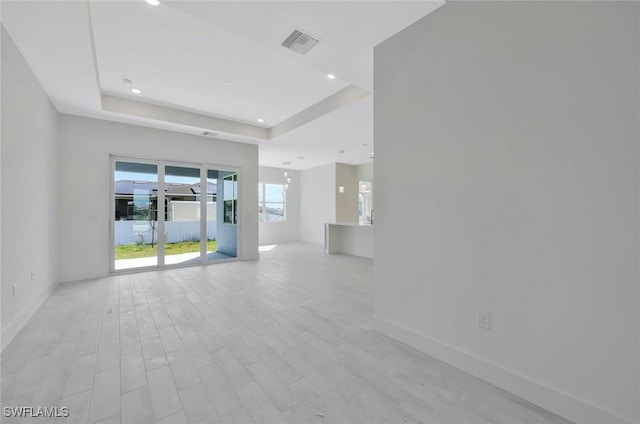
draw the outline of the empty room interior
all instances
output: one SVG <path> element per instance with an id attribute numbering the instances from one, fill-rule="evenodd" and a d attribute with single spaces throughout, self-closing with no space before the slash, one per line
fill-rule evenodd
<path id="1" fill-rule="evenodd" d="M 609 424 L 640 424 L 640 3 L 625 1 L 289 1 L 91 0 L 31 1 L 1 0 L 1 42 L 1 362 L 1 423 L 186 423 Z"/>

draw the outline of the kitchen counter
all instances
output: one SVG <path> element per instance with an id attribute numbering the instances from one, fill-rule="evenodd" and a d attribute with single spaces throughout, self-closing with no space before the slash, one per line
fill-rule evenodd
<path id="1" fill-rule="evenodd" d="M 325 254 L 331 254 L 342 253 L 374 259 L 374 229 L 372 225 L 359 225 L 355 223 L 325 223 Z"/>

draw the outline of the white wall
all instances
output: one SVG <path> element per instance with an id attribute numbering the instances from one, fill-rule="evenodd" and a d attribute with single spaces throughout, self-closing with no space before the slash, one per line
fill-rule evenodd
<path id="1" fill-rule="evenodd" d="M 334 223 L 336 219 L 336 164 L 330 164 L 300 171 L 300 240 L 306 242 L 318 244 L 324 244 L 324 223 Z"/>
<path id="2" fill-rule="evenodd" d="M 374 164 L 372 161 L 371 163 L 363 164 L 356 166 L 356 176 L 359 181 L 374 181 Z"/>
<path id="3" fill-rule="evenodd" d="M 335 190 L 336 202 L 336 222 L 358 224 L 358 198 L 359 188 L 356 170 L 356 166 L 348 165 L 340 163 L 336 163 L 336 186 Z M 344 187 L 344 193 L 339 193 L 339 187 Z"/>
<path id="4" fill-rule="evenodd" d="M 58 190 L 56 182 L 57 155 L 56 150 L 57 112 L 10 37 L 2 26 L 2 135 L 1 158 L 2 204 L 1 220 L 2 234 L 2 316 L 2 349 L 6 346 L 49 294 L 57 280 L 57 215 L 58 205 L 56 197 Z M 11 289 L 15 283 L 16 288 L 14 298 Z M 31 272 L 35 278 L 31 282 Z"/>
<path id="5" fill-rule="evenodd" d="M 639 361 L 639 148 L 640 4 L 628 2 L 451 2 L 375 48 L 375 94 L 376 198 L 376 216 L 375 309 L 377 329 L 580 423 L 640 422 Z M 493 330 L 481 330 L 476 326 L 478 310 L 493 312 Z"/>
<path id="6" fill-rule="evenodd" d="M 245 259 L 258 257 L 258 233 L 256 203 L 258 174 L 257 157 L 257 146 L 200 137 L 68 115 L 60 115 L 59 136 L 61 165 L 59 175 L 61 188 L 59 192 L 60 216 L 59 223 L 60 279 L 64 281 L 103 276 L 108 274 L 110 202 L 110 181 L 109 154 L 157 159 L 231 166 L 239 168 L 240 213 L 239 218 L 239 257 Z"/>
<path id="7" fill-rule="evenodd" d="M 281 243 L 299 241 L 300 237 L 300 172 L 292 170 L 287 170 L 291 182 L 287 190 L 285 202 L 286 214 L 286 220 L 283 222 L 259 222 L 259 237 L 260 245 L 269 245 Z M 284 184 L 284 169 L 269 167 L 259 167 L 259 182 L 265 183 Z"/>

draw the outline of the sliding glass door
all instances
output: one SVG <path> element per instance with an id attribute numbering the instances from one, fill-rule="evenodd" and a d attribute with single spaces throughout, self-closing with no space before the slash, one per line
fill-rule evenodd
<path id="1" fill-rule="evenodd" d="M 164 265 L 191 263 L 198 263 L 202 262 L 201 245 L 201 219 L 202 215 L 201 206 L 201 168 L 165 165 L 164 171 L 165 203 L 165 212 L 164 239 L 165 243 L 164 254 Z"/>
<path id="2" fill-rule="evenodd" d="M 134 268 L 152 267 L 158 265 L 157 244 L 158 164 L 138 162 L 115 161 L 114 174 L 114 223 L 112 227 L 116 242 L 114 250 L 115 270 L 122 270 Z"/>
<path id="3" fill-rule="evenodd" d="M 112 157 L 113 190 L 111 270 L 116 272 L 137 269 L 205 263 L 237 257 L 238 191 L 238 172 L 199 164 L 188 164 Z"/>

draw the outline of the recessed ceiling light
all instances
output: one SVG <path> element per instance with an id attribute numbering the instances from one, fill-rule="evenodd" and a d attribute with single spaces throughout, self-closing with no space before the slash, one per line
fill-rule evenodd
<path id="1" fill-rule="evenodd" d="M 137 88 L 132 88 L 131 91 L 132 93 L 137 94 L 141 94 L 142 92 L 143 91 Z"/>
<path id="2" fill-rule="evenodd" d="M 122 81 L 125 84 L 130 85 L 132 84 L 132 80 L 127 78 L 123 78 Z"/>
<path id="3" fill-rule="evenodd" d="M 300 160 L 302 160 L 306 158 L 303 156 L 297 156 L 299 157 L 295 157 Z"/>
<path id="4" fill-rule="evenodd" d="M 345 152 L 344 150 L 340 150 L 339 153 L 341 154 Z"/>
<path id="5" fill-rule="evenodd" d="M 369 145 L 366 143 L 361 144 L 362 147 L 365 147 Z"/>
<path id="6" fill-rule="evenodd" d="M 157 0 L 145 0 L 147 3 L 153 6 L 157 6 L 161 3 Z"/>
<path id="7" fill-rule="evenodd" d="M 290 162 L 286 161 L 288 162 L 282 162 L 283 165 L 289 165 L 292 163 Z"/>
<path id="8" fill-rule="evenodd" d="M 264 121 L 264 119 L 263 118 L 258 118 L 257 120 L 259 123 L 263 123 Z"/>
<path id="9" fill-rule="evenodd" d="M 327 78 L 331 79 L 335 79 L 337 77 L 333 74 L 327 74 Z"/>

